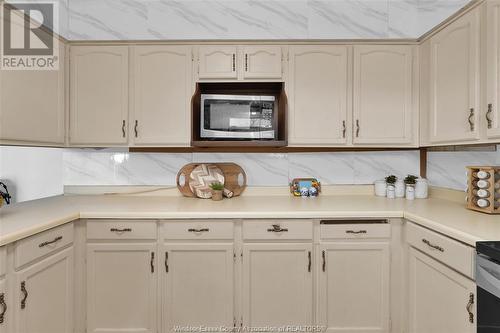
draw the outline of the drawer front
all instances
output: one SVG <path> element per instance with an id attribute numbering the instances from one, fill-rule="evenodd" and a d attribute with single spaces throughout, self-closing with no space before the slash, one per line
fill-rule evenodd
<path id="1" fill-rule="evenodd" d="M 407 223 L 407 241 L 414 247 L 471 278 L 474 278 L 474 248 L 466 245 L 447 237 L 412 223 Z"/>
<path id="2" fill-rule="evenodd" d="M 100 240 L 156 240 L 157 236 L 157 222 L 150 220 L 89 220 L 87 223 L 87 239 Z"/>
<path id="3" fill-rule="evenodd" d="M 197 239 L 202 240 L 230 240 L 234 239 L 234 226 L 232 221 L 173 221 L 171 222 L 166 222 L 163 229 L 164 235 L 164 239 L 177 240 L 193 240 Z"/>
<path id="4" fill-rule="evenodd" d="M 364 224 L 361 223 L 357 224 L 332 224 L 326 225 L 322 224 L 320 228 L 321 239 L 369 239 L 386 238 L 390 238 L 391 234 L 391 227 L 389 223 L 381 224 Z"/>
<path id="5" fill-rule="evenodd" d="M 313 234 L 312 221 L 277 220 L 261 220 L 257 221 L 243 221 L 243 238 L 247 240 L 312 240 Z"/>
<path id="6" fill-rule="evenodd" d="M 19 241 L 15 243 L 15 267 L 18 268 L 25 264 L 51 253 L 55 252 L 64 247 L 73 243 L 74 234 L 73 229 L 73 223 L 69 223 L 43 232 Z"/>
<path id="7" fill-rule="evenodd" d="M 6 248 L 7 247 L 3 246 L 1 247 L 0 248 L 0 276 L 2 276 L 6 274 Z"/>

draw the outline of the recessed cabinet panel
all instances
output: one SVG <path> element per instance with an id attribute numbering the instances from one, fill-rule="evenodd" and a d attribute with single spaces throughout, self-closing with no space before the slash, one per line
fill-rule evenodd
<path id="1" fill-rule="evenodd" d="M 201 325 L 208 327 L 232 327 L 234 315 L 233 299 L 234 295 L 234 277 L 233 244 L 202 244 L 191 243 L 187 244 L 166 244 L 162 255 L 164 260 L 162 288 L 162 296 L 163 332 L 174 332 L 176 326 L 187 327 L 196 327 Z"/>
<path id="2" fill-rule="evenodd" d="M 275 244 L 245 244 L 243 250 L 243 326 L 252 327 L 259 327 L 268 326 L 277 327 L 289 325 L 312 325 L 312 256 L 312 244 L 285 243 Z"/>
<path id="3" fill-rule="evenodd" d="M 259 79 L 276 78 L 282 78 L 282 52 L 280 46 L 242 46 L 243 66 L 243 78 L 255 78 Z"/>
<path id="4" fill-rule="evenodd" d="M 348 46 L 290 46 L 289 51 L 289 78 L 286 89 L 289 101 L 289 144 L 298 146 L 305 145 L 343 145 L 347 143 L 347 139 L 350 134 L 350 119 L 348 115 L 348 98 L 349 94 L 348 81 Z"/>
<path id="5" fill-rule="evenodd" d="M 233 79 L 237 78 L 237 46 L 223 46 L 217 45 L 215 46 L 200 46 L 198 54 L 199 59 L 198 77 L 201 79 Z"/>
<path id="6" fill-rule="evenodd" d="M 135 46 L 133 50 L 133 70 L 134 76 L 132 81 L 134 105 L 130 121 L 131 136 L 135 145 L 189 146 L 190 142 L 190 100 L 193 92 L 192 77 L 192 54 L 190 46 Z"/>
<path id="7" fill-rule="evenodd" d="M 487 22 L 487 67 L 487 103 L 485 117 L 485 122 L 487 129 L 487 137 L 491 139 L 496 139 L 497 142 L 500 137 L 500 53 L 500 1 L 496 0 L 491 0 L 486 2 Z"/>
<path id="8" fill-rule="evenodd" d="M 417 119 L 413 105 L 413 46 L 385 45 L 375 45 L 371 46 L 354 46 L 353 115 L 353 144 L 408 145 L 414 143 L 415 139 L 414 127 Z"/>
<path id="9" fill-rule="evenodd" d="M 16 322 L 16 327 L 15 332 L 22 333 L 50 333 L 54 332 L 63 333 L 73 333 L 73 247 L 64 250 L 24 269 L 15 273 L 14 296 L 14 307 Z"/>
<path id="10" fill-rule="evenodd" d="M 70 143 L 77 145 L 118 145 L 127 143 L 128 121 L 128 46 L 72 46 L 70 52 Z"/>
<path id="11" fill-rule="evenodd" d="M 65 138 L 64 74 L 65 66 L 65 48 L 63 43 L 59 43 L 59 70 L 0 70 L 0 142 L 15 142 L 19 144 L 32 143 L 50 145 L 63 145 Z"/>
<path id="12" fill-rule="evenodd" d="M 454 332 L 472 333 L 476 331 L 475 293 L 476 287 L 474 282 L 415 249 L 410 247 L 409 258 L 409 329 L 410 333 L 419 333 L 426 332 L 431 333 Z M 470 310 L 472 318 L 468 315 Z"/>
<path id="13" fill-rule="evenodd" d="M 479 21 L 480 13 L 478 7 L 440 31 L 430 39 L 430 110 L 429 115 L 430 143 L 440 143 L 479 140 L 479 128 L 481 123 L 479 116 L 479 71 L 480 31 Z"/>
<path id="14" fill-rule="evenodd" d="M 333 243 L 320 246 L 319 293 L 319 309 L 320 325 L 326 327 L 327 332 L 387 332 L 389 328 L 389 274 L 390 270 L 389 257 L 389 243 L 372 243 L 364 242 L 362 243 Z"/>
<path id="15" fill-rule="evenodd" d="M 87 320 L 88 332 L 97 332 L 116 333 L 125 331 L 132 332 L 155 333 L 156 329 L 157 271 L 159 269 L 155 255 L 156 244 L 116 243 L 112 244 L 87 244 Z"/>

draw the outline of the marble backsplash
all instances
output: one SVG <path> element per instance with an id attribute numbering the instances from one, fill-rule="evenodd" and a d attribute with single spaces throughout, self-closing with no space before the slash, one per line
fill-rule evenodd
<path id="1" fill-rule="evenodd" d="M 465 5 L 469 0 L 57 0 L 59 4 L 59 26 L 56 31 L 71 40 L 148 40 L 231 39 L 346 39 L 369 38 L 416 38 L 441 22 Z"/>

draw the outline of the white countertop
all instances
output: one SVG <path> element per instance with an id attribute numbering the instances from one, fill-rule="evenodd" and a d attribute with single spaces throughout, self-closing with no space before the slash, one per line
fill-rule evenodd
<path id="1" fill-rule="evenodd" d="M 404 199 L 389 199 L 376 197 L 372 195 L 323 195 L 317 198 L 295 198 L 291 196 L 244 196 L 218 202 L 175 196 L 84 195 L 68 195 L 36 200 L 0 208 L 0 246 L 4 245 L 79 218 L 167 219 L 226 218 L 311 218 L 402 217 L 442 233 L 474 247 L 477 240 L 500 240 L 500 215 L 491 215 L 470 211 L 465 208 L 464 203 L 436 198 L 408 201 Z"/>

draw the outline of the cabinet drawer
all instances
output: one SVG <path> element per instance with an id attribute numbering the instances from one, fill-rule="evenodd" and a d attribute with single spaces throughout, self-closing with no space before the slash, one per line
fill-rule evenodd
<path id="1" fill-rule="evenodd" d="M 354 224 L 322 224 L 320 228 L 321 239 L 363 239 L 386 238 L 390 238 L 391 234 L 391 228 L 390 224 L 386 223 L 382 224 L 372 224 L 356 223 Z"/>
<path id="2" fill-rule="evenodd" d="M 198 239 L 202 240 L 225 239 L 234 239 L 233 222 L 231 221 L 174 221 L 172 222 L 168 222 L 164 224 L 164 239 L 179 240 L 191 240 Z"/>
<path id="3" fill-rule="evenodd" d="M 277 240 L 281 239 L 286 240 L 312 240 L 312 221 L 278 220 L 266 220 L 264 221 L 260 220 L 258 221 L 243 221 L 243 238 L 246 240 Z"/>
<path id="4" fill-rule="evenodd" d="M 19 241 L 15 243 L 15 267 L 18 268 L 36 259 L 56 251 L 68 245 L 73 243 L 74 234 L 73 233 L 73 223 L 69 223 L 64 225 L 48 230 L 38 234 Z"/>
<path id="5" fill-rule="evenodd" d="M 157 225 L 156 221 L 146 220 L 92 220 L 87 222 L 87 239 L 102 240 L 142 240 L 140 239 L 149 240 L 155 240 L 157 237 Z"/>
<path id="6" fill-rule="evenodd" d="M 424 228 L 412 223 L 408 223 L 407 228 L 407 240 L 409 244 L 423 252 L 471 278 L 474 276 L 474 248 L 461 243 L 450 238 L 439 234 L 428 229 Z"/>
<path id="7" fill-rule="evenodd" d="M 2 276 L 6 274 L 6 248 L 7 247 L 3 246 L 1 247 L 0 248 L 0 276 Z"/>

